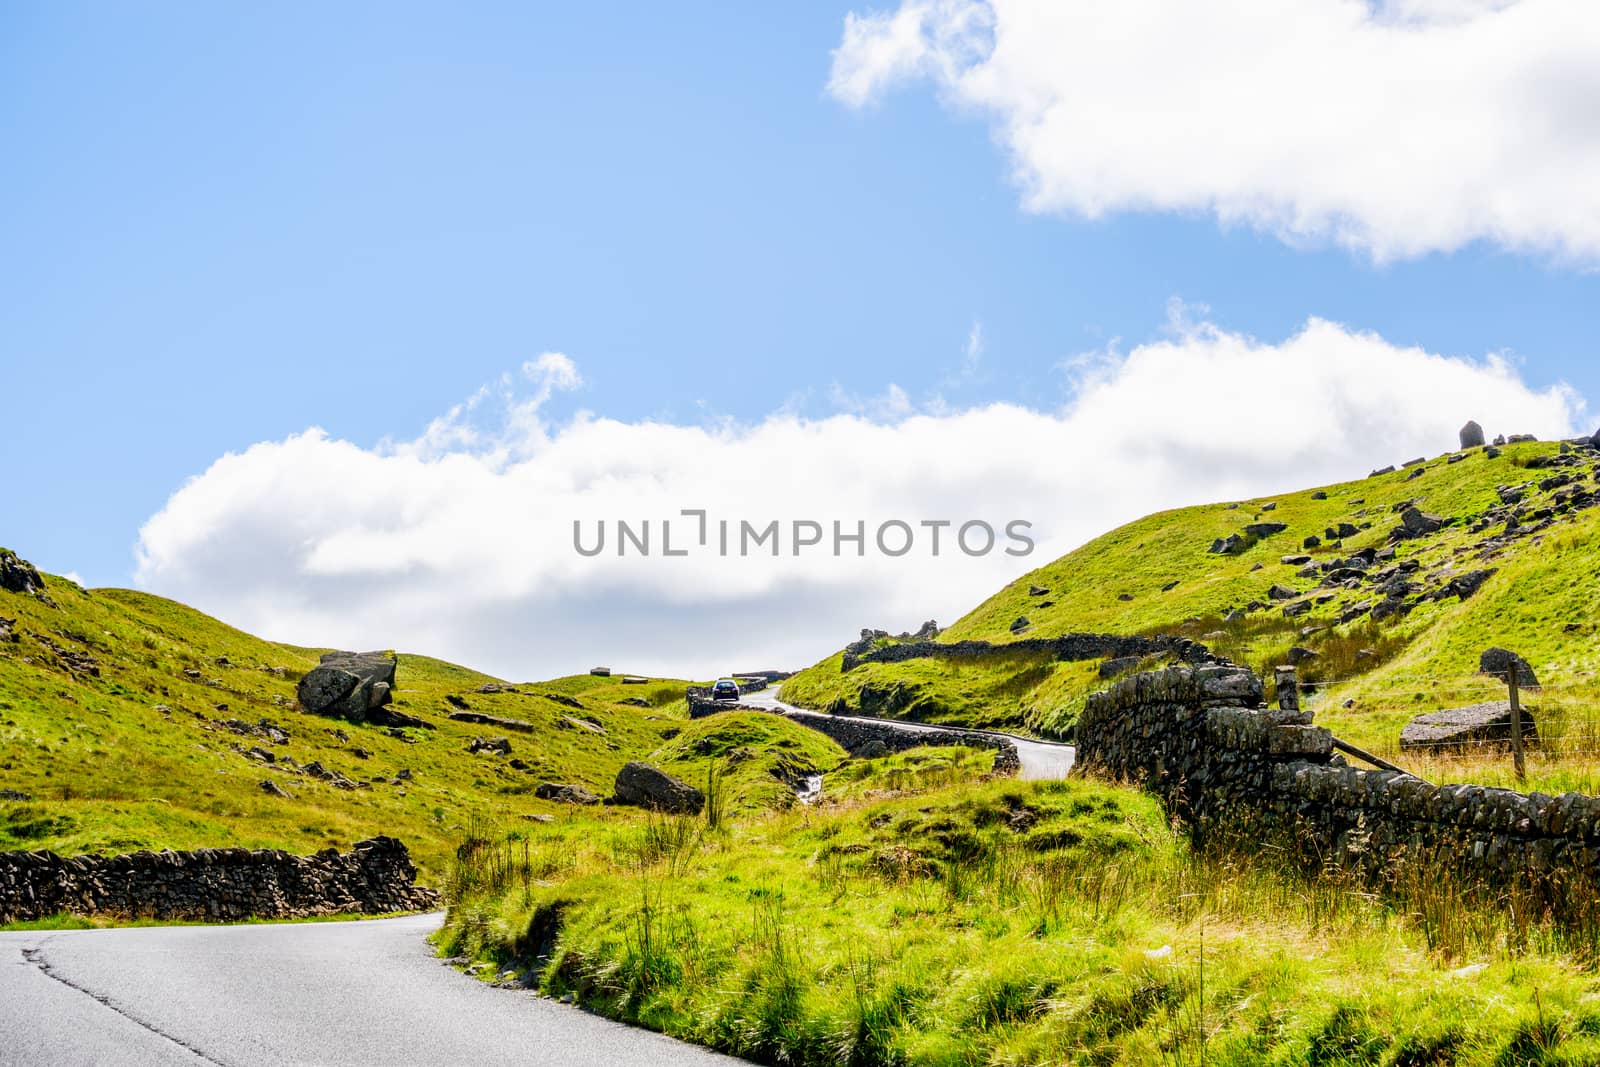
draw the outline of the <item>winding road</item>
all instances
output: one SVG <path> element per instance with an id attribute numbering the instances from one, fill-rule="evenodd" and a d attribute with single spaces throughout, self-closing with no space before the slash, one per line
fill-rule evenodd
<path id="1" fill-rule="evenodd" d="M 1002 732 L 866 717 L 832 716 L 786 703 L 780 699 L 781 692 L 768 689 L 745 694 L 740 698 L 740 703 L 781 713 L 793 718 L 841 718 L 870 723 L 889 723 L 912 730 L 925 731 L 951 731 L 1007 739 L 1016 745 L 1021 765 L 1020 778 L 1027 780 L 1044 780 L 1065 778 L 1073 765 L 1076 751 L 1072 745 L 1040 741 Z"/>
<path id="2" fill-rule="evenodd" d="M 0 1067 L 196 1065 L 447 1065 L 512 1061 L 542 1067 L 707 1067 L 741 1062 L 654 1033 L 625 1026 L 527 992 L 496 989 L 462 976 L 436 959 L 426 939 L 443 918 L 434 914 L 363 922 L 138 928 L 49 932 L 0 932 Z M 1063 779 L 1074 763 L 1074 747 L 988 731 L 962 731 L 1006 738 L 1017 746 L 1024 779 Z M 825 716 L 784 703 L 774 691 L 747 694 L 742 702 L 797 718 Z M 895 720 L 895 725 L 911 730 L 955 729 Z"/>
<path id="3" fill-rule="evenodd" d="M 526 992 L 496 989 L 466 977 L 436 959 L 425 937 L 440 925 L 442 914 L 367 921 L 210 927 L 201 926 L 0 933 L 0 1063 L 8 1067 L 195 1065 L 380 1065 L 384 1067 L 509 1063 L 557 1067 L 710 1067 L 743 1063 L 654 1033 L 625 1026 Z"/>

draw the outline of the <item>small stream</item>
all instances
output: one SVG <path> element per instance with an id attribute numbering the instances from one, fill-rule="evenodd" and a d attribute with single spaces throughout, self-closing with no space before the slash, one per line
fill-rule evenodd
<path id="1" fill-rule="evenodd" d="M 796 788 L 796 799 L 803 804 L 810 804 L 816 802 L 821 797 L 823 777 L 821 774 L 813 774 L 805 777 L 803 784 Z"/>

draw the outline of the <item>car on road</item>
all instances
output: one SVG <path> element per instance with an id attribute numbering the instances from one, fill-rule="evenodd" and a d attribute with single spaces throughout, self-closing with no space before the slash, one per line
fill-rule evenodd
<path id="1" fill-rule="evenodd" d="M 711 698 L 715 701 L 737 701 L 740 697 L 740 690 L 736 681 L 730 678 L 724 678 L 716 681 L 711 688 Z"/>

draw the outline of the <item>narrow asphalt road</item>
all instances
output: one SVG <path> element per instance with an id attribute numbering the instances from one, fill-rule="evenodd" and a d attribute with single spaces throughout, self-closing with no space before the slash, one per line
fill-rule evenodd
<path id="1" fill-rule="evenodd" d="M 856 721 L 869 722 L 885 722 L 915 730 L 947 730 L 1007 738 L 1016 745 L 1021 765 L 1020 777 L 1029 781 L 1066 778 L 1075 760 L 1075 749 L 1071 745 L 1039 741 L 997 731 L 979 730 L 966 730 L 956 727 L 891 720 L 845 716 Z M 792 717 L 830 717 L 823 713 L 805 709 L 783 702 L 780 698 L 781 692 L 768 689 L 747 694 L 741 697 L 742 703 L 783 713 Z"/>
<path id="2" fill-rule="evenodd" d="M 0 1063 L 9 1067 L 191 1065 L 455 1065 L 471 1063 L 513 1063 L 554 1067 L 708 1067 L 742 1062 L 518 991 L 493 989 L 466 977 L 438 961 L 424 939 L 442 920 L 434 915 L 357 922 L 0 933 Z"/>

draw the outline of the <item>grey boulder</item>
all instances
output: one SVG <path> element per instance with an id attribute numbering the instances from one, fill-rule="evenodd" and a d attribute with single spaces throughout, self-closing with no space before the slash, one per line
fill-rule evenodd
<path id="1" fill-rule="evenodd" d="M 0 548 L 0 589 L 16 593 L 27 594 L 43 592 L 44 581 L 35 567 L 27 561 L 20 558 L 11 550 Z"/>
<path id="2" fill-rule="evenodd" d="M 391 702 L 395 677 L 396 661 L 394 655 L 384 652 L 331 652 L 322 656 L 320 663 L 301 679 L 296 691 L 300 704 L 308 712 L 342 718 L 352 722 L 386 721 L 387 716 L 374 713 Z"/>
<path id="3" fill-rule="evenodd" d="M 1483 446 L 1486 442 L 1483 428 L 1475 421 L 1469 420 L 1459 431 L 1460 448 L 1465 449 Z"/>
<path id="4" fill-rule="evenodd" d="M 1459 708 L 1442 710 L 1416 717 L 1401 730 L 1400 743 L 1401 749 L 1446 750 L 1463 750 L 1487 744 L 1508 744 L 1512 737 L 1509 701 L 1492 701 Z M 1526 741 L 1537 741 L 1536 725 L 1527 709 L 1521 709 L 1522 734 Z"/>
<path id="5" fill-rule="evenodd" d="M 705 798 L 701 791 L 648 763 L 633 761 L 624 765 L 616 776 L 613 803 L 637 806 L 673 814 L 698 814 L 704 806 Z"/>
<path id="6" fill-rule="evenodd" d="M 1480 655 L 1479 673 L 1493 675 L 1505 680 L 1514 669 L 1519 687 L 1538 687 L 1539 683 L 1530 665 L 1520 655 L 1500 647 L 1491 647 Z"/>
<path id="7" fill-rule="evenodd" d="M 542 782 L 535 789 L 535 797 L 556 802 L 582 805 L 599 804 L 600 798 L 581 785 L 549 782 Z"/>

